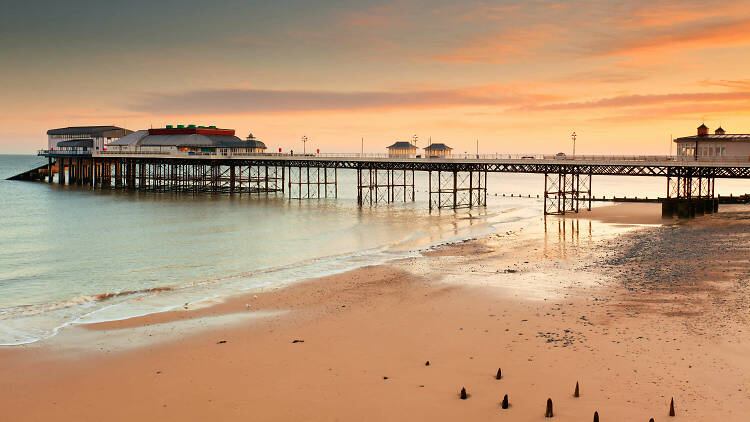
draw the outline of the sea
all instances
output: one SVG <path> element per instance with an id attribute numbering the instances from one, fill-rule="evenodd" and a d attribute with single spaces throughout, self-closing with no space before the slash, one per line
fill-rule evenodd
<path id="1" fill-rule="evenodd" d="M 279 287 L 303 280 L 418 255 L 428 248 L 502 231 L 521 230 L 543 220 L 542 194 L 544 183 L 543 175 L 488 174 L 488 206 L 474 209 L 429 211 L 427 175 L 416 173 L 415 201 L 359 207 L 356 198 L 356 174 L 350 170 L 338 170 L 338 197 L 306 200 L 289 199 L 281 193 L 251 195 L 150 193 L 9 180 L 5 179 L 44 163 L 46 159 L 31 155 L 0 155 L 0 347 L 26 344 L 53 336 L 66 326 L 123 319 L 219 301 L 226 297 L 269 287 Z M 594 177 L 593 189 L 595 196 L 664 196 L 666 181 L 661 177 Z M 744 193 L 745 186 L 737 182 L 716 181 L 717 193 Z"/>

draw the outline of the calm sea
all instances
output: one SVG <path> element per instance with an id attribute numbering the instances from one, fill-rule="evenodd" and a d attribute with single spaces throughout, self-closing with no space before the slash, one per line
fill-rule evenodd
<path id="1" fill-rule="evenodd" d="M 417 176 L 416 202 L 359 208 L 356 203 L 355 173 L 340 170 L 338 199 L 290 200 L 281 195 L 209 195 L 140 193 L 4 180 L 10 176 L 44 163 L 39 157 L 0 155 L 0 345 L 22 344 L 48 337 L 69 324 L 114 320 L 213 301 L 232 294 L 266 286 L 278 285 L 415 255 L 419 250 L 433 245 L 534 224 L 542 214 L 541 200 L 535 197 L 543 191 L 543 177 L 536 175 L 489 175 L 488 208 L 479 210 L 428 212 L 426 176 Z M 665 181 L 661 178 L 600 178 L 594 178 L 595 195 L 663 195 Z M 509 193 L 531 195 L 531 199 L 502 197 Z"/>

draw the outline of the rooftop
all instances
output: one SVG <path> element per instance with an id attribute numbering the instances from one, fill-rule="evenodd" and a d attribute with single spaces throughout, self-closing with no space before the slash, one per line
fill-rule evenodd
<path id="1" fill-rule="evenodd" d="M 103 133 L 113 131 L 124 131 L 127 133 L 133 133 L 129 130 L 115 126 L 108 125 L 106 126 L 77 126 L 53 129 L 47 130 L 47 135 L 86 135 L 95 137 L 102 136 Z"/>
<path id="2" fill-rule="evenodd" d="M 130 146 L 187 147 L 244 148 L 266 148 L 265 144 L 257 139 L 243 140 L 234 135 L 234 130 L 230 129 L 186 128 L 176 128 L 171 129 L 156 129 L 140 130 L 112 142 L 108 146 Z"/>
<path id="3" fill-rule="evenodd" d="M 415 148 L 417 147 L 409 142 L 403 141 L 399 141 L 387 147 L 389 149 L 417 149 Z"/>
<path id="4" fill-rule="evenodd" d="M 452 148 L 448 147 L 446 144 L 442 143 L 433 143 L 428 146 L 429 147 L 423 148 L 427 151 L 448 150 L 452 150 Z"/>
<path id="5" fill-rule="evenodd" d="M 674 139 L 674 142 L 692 142 L 699 141 L 703 142 L 708 141 L 736 142 L 746 142 L 750 141 L 750 134 L 708 134 L 706 135 L 697 135 L 682 137 Z"/>

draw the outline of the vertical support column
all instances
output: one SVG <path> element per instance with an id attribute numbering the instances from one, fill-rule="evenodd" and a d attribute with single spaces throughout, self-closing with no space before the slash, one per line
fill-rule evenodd
<path id="1" fill-rule="evenodd" d="M 230 194 L 234 194 L 235 190 L 235 167 L 232 163 L 232 165 L 230 165 L 230 181 L 229 185 Z"/>
<path id="2" fill-rule="evenodd" d="M 121 160 L 117 159 L 119 160 L 115 163 L 115 187 L 118 188 L 122 186 L 123 184 L 122 178 L 123 176 L 122 168 L 122 164 Z"/>
<path id="3" fill-rule="evenodd" d="M 453 199 L 453 209 L 457 208 L 457 171 L 453 170 L 453 185 L 452 189 Z"/>
<path id="4" fill-rule="evenodd" d="M 57 158 L 56 161 L 58 169 L 58 184 L 65 184 L 65 163 L 63 158 Z"/>
<path id="5" fill-rule="evenodd" d="M 433 195 L 432 188 L 432 170 L 428 171 L 428 185 L 429 197 L 428 195 L 429 203 L 429 210 L 431 211 L 433 207 L 432 196 Z"/>
<path id="6" fill-rule="evenodd" d="M 362 176 L 362 169 L 358 166 L 356 170 L 357 178 L 357 202 L 359 206 L 363 206 L 362 199 L 363 201 L 362 190 L 362 182 L 361 184 Z"/>

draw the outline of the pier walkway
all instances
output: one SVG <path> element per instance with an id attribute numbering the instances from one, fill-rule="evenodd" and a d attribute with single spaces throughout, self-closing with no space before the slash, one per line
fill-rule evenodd
<path id="1" fill-rule="evenodd" d="M 49 157 L 48 171 L 37 173 L 47 175 L 47 181 L 60 183 L 87 184 L 95 187 L 158 191 L 249 193 L 281 192 L 294 199 L 309 199 L 337 195 L 338 169 L 351 169 L 357 172 L 358 203 L 362 205 L 371 205 L 379 202 L 414 201 L 414 172 L 427 172 L 429 182 L 429 208 L 468 208 L 486 205 L 487 173 L 532 173 L 545 175 L 544 198 L 544 214 L 561 214 L 578 211 L 581 206 L 590 208 L 592 197 L 591 183 L 593 176 L 649 176 L 666 178 L 666 194 L 662 201 L 665 215 L 676 214 L 687 216 L 715 211 L 718 205 L 714 191 L 716 178 L 750 179 L 750 157 L 620 156 L 579 156 L 524 154 L 459 154 L 444 158 L 424 157 L 390 157 L 386 154 L 326 153 L 305 154 L 261 153 L 255 154 L 203 153 L 151 149 L 94 152 L 86 154 L 43 150 L 37 155 Z"/>

